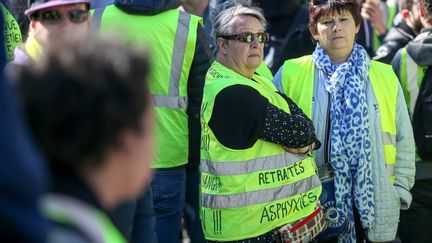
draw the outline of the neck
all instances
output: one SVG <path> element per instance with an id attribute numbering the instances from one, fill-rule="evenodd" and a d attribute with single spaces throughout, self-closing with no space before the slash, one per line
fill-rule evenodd
<path id="1" fill-rule="evenodd" d="M 342 51 L 330 52 L 332 51 L 327 52 L 333 64 L 339 64 L 343 63 L 347 61 L 352 51 L 352 49 L 350 52 Z"/>
<path id="2" fill-rule="evenodd" d="M 90 187 L 96 196 L 102 207 L 107 210 L 112 209 L 116 206 L 121 199 L 121 194 L 122 188 L 119 188 L 122 184 L 118 175 L 118 173 L 113 172 L 111 166 L 109 166 L 109 162 L 106 161 L 102 166 L 95 167 L 85 169 L 81 174 L 86 182 Z"/>
<path id="3" fill-rule="evenodd" d="M 234 62 L 230 59 L 226 58 L 227 57 L 219 53 L 218 54 L 216 60 L 217 61 L 224 66 L 236 72 L 242 76 L 248 79 L 252 79 L 254 72 L 255 71 L 249 70 L 245 70 L 241 68 Z"/>
<path id="4" fill-rule="evenodd" d="M 182 4 L 183 8 L 188 12 L 198 16 L 203 16 L 207 6 L 206 1 L 196 1 L 198 2 L 194 4 L 185 2 L 183 3 Z"/>

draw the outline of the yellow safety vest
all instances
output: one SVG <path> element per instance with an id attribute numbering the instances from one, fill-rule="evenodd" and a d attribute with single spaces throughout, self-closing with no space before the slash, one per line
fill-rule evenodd
<path id="1" fill-rule="evenodd" d="M 316 173 L 316 166 L 312 158 L 306 155 L 297 155 L 286 152 L 281 145 L 276 144 L 259 139 L 252 147 L 245 149 L 230 149 L 221 144 L 215 136 L 208 124 L 212 114 L 215 98 L 220 91 L 230 86 L 239 84 L 250 86 L 256 90 L 272 104 L 289 113 L 289 106 L 283 97 L 276 93 L 277 89 L 269 80 L 255 74 L 253 78 L 256 82 L 246 78 L 215 61 L 207 72 L 201 114 L 202 133 L 201 140 L 201 218 L 205 239 L 219 241 L 230 241 L 251 238 L 264 234 L 282 225 L 304 218 L 313 212 L 321 192 L 321 184 Z"/>
<path id="2" fill-rule="evenodd" d="M 119 243 L 125 243 L 127 242 L 108 217 L 103 211 L 70 196 L 57 194 L 47 194 L 42 201 L 42 210 L 44 215 L 48 218 L 60 224 L 77 228 L 82 234 L 92 242 Z"/>
<path id="3" fill-rule="evenodd" d="M 398 80 L 392 69 L 389 65 L 372 60 L 369 72 L 369 78 L 371 82 L 373 90 L 377 100 L 380 114 L 380 121 L 385 161 L 388 174 L 391 181 L 394 182 L 394 178 L 396 158 L 396 114 L 398 87 Z M 288 96 L 304 111 L 306 115 L 312 119 L 312 103 L 314 91 L 315 71 L 315 67 L 310 55 L 299 58 L 288 60 L 283 64 L 282 83 L 282 88 L 284 93 Z"/>
<path id="4" fill-rule="evenodd" d="M 0 7 L 3 15 L 3 37 L 5 48 L 6 60 L 8 61 L 12 61 L 14 57 L 14 49 L 19 45 L 22 43 L 22 38 L 20 28 L 17 22 L 14 18 L 12 14 L 10 12 L 3 4 L 4 3 L 0 3 Z"/>
<path id="5" fill-rule="evenodd" d="M 102 34 L 121 32 L 122 36 L 130 43 L 137 44 L 143 43 L 148 45 L 151 58 L 151 70 L 148 78 L 150 90 L 155 106 L 156 127 L 155 132 L 156 145 L 157 149 L 153 165 L 154 168 L 170 168 L 186 164 L 188 160 L 189 141 L 188 116 L 186 112 L 188 105 L 187 83 L 194 55 L 197 36 L 197 26 L 203 22 L 201 18 L 176 9 L 169 10 L 153 16 L 137 15 L 129 14 L 113 5 L 108 5 L 103 11 L 100 21 L 100 30 Z"/>

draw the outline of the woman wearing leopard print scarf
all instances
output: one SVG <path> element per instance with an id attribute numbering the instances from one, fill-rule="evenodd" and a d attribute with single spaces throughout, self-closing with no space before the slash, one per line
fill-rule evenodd
<path id="1" fill-rule="evenodd" d="M 360 27 L 361 21 L 359 6 L 356 0 L 313 0 L 310 5 L 310 31 L 317 44 L 313 55 L 286 61 L 274 78 L 274 82 L 279 89 L 294 100 L 313 121 L 318 139 L 324 142 L 322 148 L 314 153 L 315 160 L 320 171 L 327 178 L 321 177 L 324 183 L 331 181 L 331 190 L 325 187 L 321 198 L 324 208 L 338 217 L 327 220 L 330 227 L 346 224 L 346 230 L 339 232 L 330 242 L 383 242 L 395 240 L 400 209 L 407 209 L 411 201 L 410 190 L 414 183 L 415 165 L 414 144 L 411 126 L 402 91 L 398 81 L 390 66 L 370 60 L 364 48 L 355 43 L 355 37 Z"/>

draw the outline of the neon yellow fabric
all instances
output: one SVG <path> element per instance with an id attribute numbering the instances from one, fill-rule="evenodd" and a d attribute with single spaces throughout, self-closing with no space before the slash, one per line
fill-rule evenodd
<path id="1" fill-rule="evenodd" d="M 274 78 L 272 73 L 271 71 L 265 63 L 266 62 L 262 62 L 258 68 L 257 68 L 255 72 L 259 75 L 264 77 L 268 79 L 268 80 L 272 80 Z"/>
<path id="2" fill-rule="evenodd" d="M 26 52 L 33 61 L 34 59 L 34 61 L 41 57 L 42 53 L 43 53 L 43 49 L 41 45 L 32 34 L 29 34 L 26 42 L 25 43 L 25 50 Z"/>
<path id="3" fill-rule="evenodd" d="M 98 223 L 98 227 L 100 227 L 101 232 L 92 232 L 93 234 L 102 236 L 103 242 L 108 243 L 125 243 L 127 242 L 122 235 L 117 229 L 106 214 L 100 210 L 96 208 L 88 206 L 85 210 L 91 213 L 90 217 L 91 217 Z M 79 228 L 83 226 L 83 222 L 82 222 L 71 217 L 69 210 L 61 205 L 56 204 L 51 202 L 44 205 L 44 212 L 45 216 L 52 220 L 61 224 L 67 225 Z"/>
<path id="4" fill-rule="evenodd" d="M 389 65 L 374 61 L 372 61 L 369 73 L 369 78 L 375 95 L 377 100 L 380 113 L 380 121 L 382 134 L 388 134 L 395 137 L 397 132 L 396 129 L 396 104 L 398 88 L 397 78 L 392 69 Z M 310 55 L 295 59 L 287 60 L 284 64 L 282 78 L 282 88 L 284 93 L 288 96 L 312 119 L 312 104 L 314 89 L 314 81 L 315 67 Z M 390 143 L 386 143 L 383 136 L 384 144 L 383 144 L 386 167 L 394 167 L 396 160 L 396 144 Z M 394 178 L 394 174 L 390 174 L 390 179 L 393 183 Z"/>
<path id="5" fill-rule="evenodd" d="M 22 43 L 22 38 L 20 28 L 17 22 L 9 11 L 3 4 L 4 3 L 0 3 L 0 7 L 3 15 L 3 36 L 5 48 L 6 60 L 8 61 L 12 61 L 14 57 L 14 49 L 19 45 Z"/>
<path id="6" fill-rule="evenodd" d="M 215 98 L 220 91 L 232 85 L 240 84 L 252 87 L 269 100 L 271 104 L 289 113 L 288 104 L 280 95 L 276 94 L 277 89 L 270 81 L 258 75 L 254 75 L 254 82 L 215 61 L 207 73 L 203 99 L 201 118 L 202 127 L 201 156 L 201 218 L 204 234 L 207 240 L 222 241 L 230 241 L 255 237 L 268 232 L 281 225 L 306 217 L 312 213 L 321 192 L 321 186 L 316 173 L 316 167 L 312 158 L 307 156 L 289 164 L 286 158 L 293 155 L 285 152 L 282 146 L 259 139 L 250 149 L 231 149 L 226 147 L 219 142 L 208 124 L 212 114 Z M 273 200 L 263 195 L 269 195 L 276 197 L 285 191 L 281 188 L 293 186 L 303 187 L 304 192 Z M 224 198 L 222 207 L 204 206 L 205 197 L 214 198 Z M 255 166 L 259 167 L 249 173 L 242 173 L 233 172 L 236 168 L 241 171 L 250 169 Z M 270 169 L 263 169 L 264 164 L 281 163 Z M 208 164 L 216 167 L 215 172 L 203 168 Z M 314 178 L 318 179 L 317 185 L 306 183 Z M 256 159 L 266 161 L 253 164 Z M 207 200 L 207 204 L 217 203 Z M 282 191 L 273 193 L 273 189 Z M 239 200 L 232 200 L 240 195 Z M 276 157 L 280 157 L 281 161 L 277 161 Z"/>
<path id="7" fill-rule="evenodd" d="M 176 32 L 181 25 L 180 20 L 181 11 L 176 9 L 166 11 L 156 15 L 150 16 L 128 14 L 113 5 L 109 5 L 105 9 L 101 18 L 100 30 L 103 35 L 107 35 L 121 31 L 121 37 L 126 39 L 128 43 L 136 45 L 145 45 L 151 47 L 149 50 L 151 58 L 151 70 L 148 78 L 150 90 L 155 100 L 158 97 L 163 99 L 167 97 L 173 99 L 187 101 L 187 84 L 194 55 L 197 36 L 197 26 L 202 23 L 202 19 L 196 16 L 187 14 L 190 18 L 190 22 L 185 31 Z M 188 151 L 189 147 L 188 140 L 188 117 L 186 113 L 186 107 L 176 108 L 164 106 L 159 106 L 156 104 L 154 109 L 156 120 L 155 136 L 157 149 L 153 165 L 154 168 L 170 168 L 183 165 L 188 162 Z M 188 36 L 185 36 L 186 43 L 184 55 L 180 63 L 173 63 L 173 56 L 179 51 L 175 45 L 176 36 L 183 34 Z M 172 88 L 171 79 L 172 69 L 180 71 L 180 75 L 179 80 L 174 80 L 178 84 L 177 90 L 169 90 Z"/>

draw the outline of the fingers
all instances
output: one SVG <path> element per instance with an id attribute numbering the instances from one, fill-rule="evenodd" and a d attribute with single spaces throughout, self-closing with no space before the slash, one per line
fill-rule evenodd
<path id="1" fill-rule="evenodd" d="M 315 145 L 315 143 L 312 143 L 311 145 L 303 147 L 304 148 L 292 148 L 284 147 L 285 151 L 290 152 L 288 153 L 299 154 L 306 154 L 310 152 L 314 149 Z"/>

